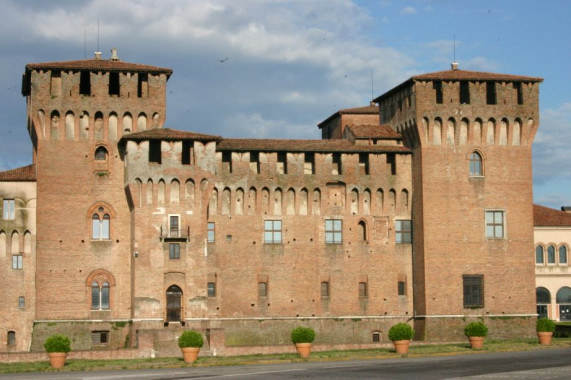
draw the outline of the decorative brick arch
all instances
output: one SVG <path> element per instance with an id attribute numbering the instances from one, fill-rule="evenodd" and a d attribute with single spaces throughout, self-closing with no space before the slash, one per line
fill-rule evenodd
<path id="1" fill-rule="evenodd" d="M 108 271 L 102 268 L 100 268 L 95 270 L 90 273 L 86 280 L 86 286 L 91 286 L 92 282 L 95 281 L 97 282 L 104 281 L 108 282 L 110 286 L 115 286 L 116 282 L 114 277 L 111 272 Z"/>

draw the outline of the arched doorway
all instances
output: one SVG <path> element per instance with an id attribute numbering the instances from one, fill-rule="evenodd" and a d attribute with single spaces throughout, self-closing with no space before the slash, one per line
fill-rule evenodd
<path id="1" fill-rule="evenodd" d="M 179 287 L 175 285 L 171 285 L 166 292 L 166 314 L 167 322 L 180 322 L 182 319 L 182 291 Z"/>

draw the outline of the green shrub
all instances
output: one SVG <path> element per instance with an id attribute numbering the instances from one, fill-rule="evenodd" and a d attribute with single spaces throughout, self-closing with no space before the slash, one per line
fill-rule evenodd
<path id="1" fill-rule="evenodd" d="M 547 318 L 539 318 L 537 321 L 536 327 L 536 331 L 539 332 L 554 332 L 555 330 L 555 322 Z"/>
<path id="2" fill-rule="evenodd" d="M 486 337 L 488 332 L 488 329 L 484 323 L 480 322 L 473 322 L 468 324 L 465 328 L 464 332 L 467 337 Z"/>
<path id="3" fill-rule="evenodd" d="M 301 327 L 301 326 L 294 329 L 291 334 L 291 339 L 294 344 L 299 343 L 311 343 L 314 341 L 315 337 L 315 333 L 313 329 L 308 327 Z"/>
<path id="4" fill-rule="evenodd" d="M 178 340 L 178 344 L 180 348 L 192 347 L 199 348 L 203 347 L 203 338 L 201 334 L 193 330 L 188 330 L 183 332 L 180 336 Z"/>
<path id="5" fill-rule="evenodd" d="M 414 330 L 409 324 L 405 323 L 399 323 L 394 325 L 389 329 L 388 336 L 391 341 L 412 340 L 414 336 Z"/>
<path id="6" fill-rule="evenodd" d="M 69 339 L 67 336 L 60 334 L 54 334 L 46 339 L 43 345 L 47 352 L 50 353 L 58 352 L 59 353 L 63 352 L 64 353 L 68 353 L 71 349 L 71 344 Z"/>

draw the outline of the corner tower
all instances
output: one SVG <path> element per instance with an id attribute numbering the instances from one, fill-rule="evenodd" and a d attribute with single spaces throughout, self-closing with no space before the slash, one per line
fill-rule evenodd
<path id="1" fill-rule="evenodd" d="M 116 143 L 126 134 L 153 128 L 162 128 L 166 112 L 166 83 L 173 71 L 169 69 L 120 61 L 114 48 L 108 61 L 97 52 L 94 59 L 28 64 L 23 77 L 22 93 L 27 99 L 28 130 L 33 143 L 38 185 L 37 244 L 37 296 L 36 321 L 82 321 L 129 320 L 131 312 L 130 255 L 130 213 L 125 195 L 123 165 Z M 32 350 L 43 340 L 39 329 L 35 329 Z"/>
<path id="2" fill-rule="evenodd" d="M 461 336 L 466 317 L 489 318 L 492 335 L 507 334 L 522 336 L 531 334 L 535 316 L 533 264 L 533 224 L 531 146 L 539 124 L 539 86 L 542 78 L 458 70 L 455 63 L 451 70 L 415 76 L 376 99 L 380 106 L 381 124 L 388 124 L 403 135 L 404 143 L 413 150 L 413 218 L 414 228 L 413 249 L 415 322 L 418 338 L 433 339 L 456 339 Z M 509 328 L 500 327 L 502 323 L 509 323 Z"/>

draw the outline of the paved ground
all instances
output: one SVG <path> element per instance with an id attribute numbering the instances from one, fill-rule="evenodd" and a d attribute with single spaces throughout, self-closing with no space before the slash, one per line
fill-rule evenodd
<path id="1" fill-rule="evenodd" d="M 421 358 L 406 358 L 378 360 L 361 360 L 337 362 L 313 362 L 261 365 L 138 370 L 48 373 L 32 373 L 17 375 L 0 375 L 0 379 L 31 379 L 50 380 L 54 379 L 77 380 L 130 379 L 220 379 L 228 378 L 237 379 L 353 379 L 413 379 L 417 380 L 450 379 L 571 379 L 571 348 L 559 349 L 521 352 L 491 353 Z"/>

